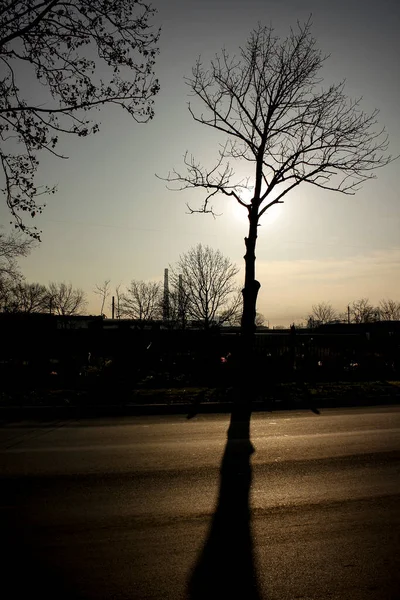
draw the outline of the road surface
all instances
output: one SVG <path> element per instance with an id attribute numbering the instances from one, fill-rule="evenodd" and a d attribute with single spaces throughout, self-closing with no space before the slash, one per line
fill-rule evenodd
<path id="1" fill-rule="evenodd" d="M 375 408 L 327 409 L 318 414 L 302 411 L 252 414 L 250 425 L 239 421 L 230 424 L 230 415 L 170 416 L 12 424 L 0 428 L 1 507 L 3 560 L 2 585 L 7 600 L 35 596 L 42 599 L 193 600 L 236 598 L 260 600 L 394 600 L 400 598 L 399 525 L 400 406 Z"/>

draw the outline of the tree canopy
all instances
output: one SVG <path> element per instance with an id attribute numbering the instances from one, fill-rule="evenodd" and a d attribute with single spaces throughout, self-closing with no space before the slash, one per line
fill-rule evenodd
<path id="1" fill-rule="evenodd" d="M 180 256 L 175 267 L 171 268 L 172 274 L 171 280 L 174 292 L 178 298 L 182 298 L 187 316 L 194 320 L 201 321 L 207 329 L 215 321 L 228 321 L 232 319 L 240 303 L 240 299 L 237 295 L 237 289 L 236 276 L 239 270 L 233 263 L 218 250 L 198 244 Z"/>
<path id="2" fill-rule="evenodd" d="M 161 316 L 162 299 L 161 290 L 161 284 L 158 282 L 149 282 L 132 280 L 125 293 L 121 294 L 118 302 L 119 308 L 117 313 L 121 316 L 138 320 L 144 323 L 150 321 L 157 319 Z"/>
<path id="3" fill-rule="evenodd" d="M 48 307 L 48 311 L 54 314 L 67 316 L 72 315 L 78 315 L 83 313 L 87 304 L 86 295 L 82 289 L 73 287 L 71 283 L 59 282 L 50 282 L 48 287 L 46 303 Z"/>
<path id="4" fill-rule="evenodd" d="M 308 318 L 309 324 L 325 324 L 330 323 L 338 319 L 339 317 L 338 313 L 332 305 L 328 302 L 321 302 L 312 306 L 312 310 Z"/>
<path id="5" fill-rule="evenodd" d="M 39 165 L 39 153 L 43 151 L 61 158 L 66 158 L 58 148 L 60 135 L 66 134 L 84 137 L 98 130 L 99 124 L 91 119 L 88 113 L 107 104 L 120 106 L 136 121 L 147 121 L 153 117 L 153 99 L 159 88 L 154 69 L 159 31 L 152 29 L 151 24 L 155 11 L 145 0 L 16 0 L 3 2 L 0 11 L 0 160 L 4 179 L 3 190 L 15 225 L 39 240 L 39 233 L 36 227 L 29 227 L 23 219 L 24 214 L 33 217 L 42 210 L 41 195 L 56 191 L 54 186 L 37 187 L 35 181 Z"/>

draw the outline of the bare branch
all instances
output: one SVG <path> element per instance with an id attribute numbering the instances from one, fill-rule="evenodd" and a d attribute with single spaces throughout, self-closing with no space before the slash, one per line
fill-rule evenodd
<path id="1" fill-rule="evenodd" d="M 95 294 L 100 296 L 101 300 L 101 304 L 100 315 L 104 315 L 104 309 L 105 303 L 110 294 L 110 280 L 105 280 L 101 285 L 97 284 L 95 285 L 95 289 L 93 290 Z"/>
<path id="2" fill-rule="evenodd" d="M 389 140 L 384 129 L 377 127 L 378 110 L 366 115 L 360 108 L 360 99 L 350 101 L 345 95 L 343 82 L 320 89 L 321 77 L 319 73 L 326 59 L 317 48 L 310 31 L 311 25 L 310 20 L 283 40 L 274 36 L 272 29 L 261 26 L 252 32 L 246 46 L 240 49 L 240 57 L 230 57 L 225 49 L 206 69 L 199 58 L 186 81 L 193 95 L 205 108 L 205 112 L 198 112 L 193 104 L 189 104 L 189 111 L 195 121 L 227 134 L 228 138 L 213 168 L 207 170 L 186 153 L 184 160 L 186 174 L 174 170 L 164 179 L 181 185 L 172 189 L 203 188 L 208 192 L 202 207 L 189 212 L 216 212 L 208 207 L 209 199 L 219 193 L 234 196 L 237 201 L 244 205 L 240 192 L 241 182 L 235 181 L 235 172 L 229 160 L 244 160 L 255 163 L 253 204 L 259 217 L 273 204 L 277 202 L 301 183 L 308 183 L 324 189 L 353 194 L 367 180 L 375 177 L 374 170 L 386 165 L 394 159 L 386 153 Z"/>
<path id="3" fill-rule="evenodd" d="M 87 304 L 86 296 L 83 290 L 79 288 L 73 288 L 72 284 L 63 283 L 50 282 L 47 293 L 47 305 L 49 312 L 66 316 L 82 314 Z"/>
<path id="4" fill-rule="evenodd" d="M 350 305 L 350 317 L 352 322 L 357 323 L 366 323 L 371 322 L 377 320 L 379 311 L 369 302 L 368 298 L 362 298 L 355 301 Z"/>
<path id="5" fill-rule="evenodd" d="M 0 232 L 0 310 L 9 310 L 11 305 L 14 305 L 14 291 L 17 285 L 22 284 L 23 278 L 17 262 L 18 258 L 28 256 L 34 245 L 34 241 L 21 235 L 17 235 L 14 233 L 6 235 Z"/>
<path id="6" fill-rule="evenodd" d="M 396 321 L 400 320 L 400 302 L 390 299 L 382 299 L 379 304 L 378 310 L 379 318 L 385 321 Z"/>
<path id="7" fill-rule="evenodd" d="M 39 240 L 41 236 L 35 227 L 28 227 L 22 218 L 28 214 L 32 218 L 44 208 L 36 199 L 42 194 L 54 193 L 56 187 L 46 186 L 38 190 L 34 183 L 39 165 L 38 156 L 43 149 L 60 158 L 67 158 L 57 149 L 60 133 L 84 137 L 98 131 L 99 125 L 87 118 L 88 113 L 107 104 L 117 105 L 128 113 L 135 121 L 146 122 L 154 116 L 153 99 L 160 87 L 154 76 L 154 67 L 160 31 L 153 31 L 150 22 L 156 12 L 147 1 L 135 0 L 17 0 L 0 8 L 0 58 L 2 66 L 0 80 L 0 159 L 4 175 L 6 201 L 16 226 Z M 41 101 L 35 104 L 25 101 L 21 74 L 33 74 L 41 88 Z"/>
<path id="8" fill-rule="evenodd" d="M 119 315 L 138 320 L 144 323 L 159 318 L 161 314 L 162 295 L 161 284 L 158 282 L 148 282 L 132 280 L 130 285 L 127 289 L 125 293 L 120 295 L 119 302 Z"/>
<path id="9" fill-rule="evenodd" d="M 310 315 L 308 317 L 308 322 L 314 325 L 326 324 L 338 319 L 338 313 L 336 309 L 328 302 L 322 302 L 312 306 L 312 310 Z"/>

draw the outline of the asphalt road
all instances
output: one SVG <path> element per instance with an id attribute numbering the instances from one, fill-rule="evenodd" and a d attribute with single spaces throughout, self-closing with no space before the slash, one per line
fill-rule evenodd
<path id="1" fill-rule="evenodd" d="M 1 522 L 4 557 L 2 561 L 2 596 L 7 600 L 32 597 L 43 599 L 196 600 L 235 598 L 264 600 L 387 600 L 400 598 L 399 524 L 400 518 L 400 407 L 326 409 L 319 415 L 309 412 L 254 413 L 249 423 L 241 417 L 230 421 L 230 415 L 201 415 L 189 420 L 182 416 L 143 417 L 8 425 L 0 428 Z"/>

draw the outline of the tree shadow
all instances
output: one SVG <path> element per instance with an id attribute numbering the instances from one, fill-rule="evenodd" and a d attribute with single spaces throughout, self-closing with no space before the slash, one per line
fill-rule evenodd
<path id="1" fill-rule="evenodd" d="M 242 598 L 248 600 L 259 600 L 258 580 L 254 560 L 251 526 L 250 493 L 252 478 L 250 458 L 254 450 L 250 440 L 250 424 L 251 410 L 250 406 L 234 404 L 227 436 L 227 441 L 221 465 L 219 495 L 216 509 L 204 547 L 191 575 L 188 585 L 188 597 L 193 600 Z"/>

